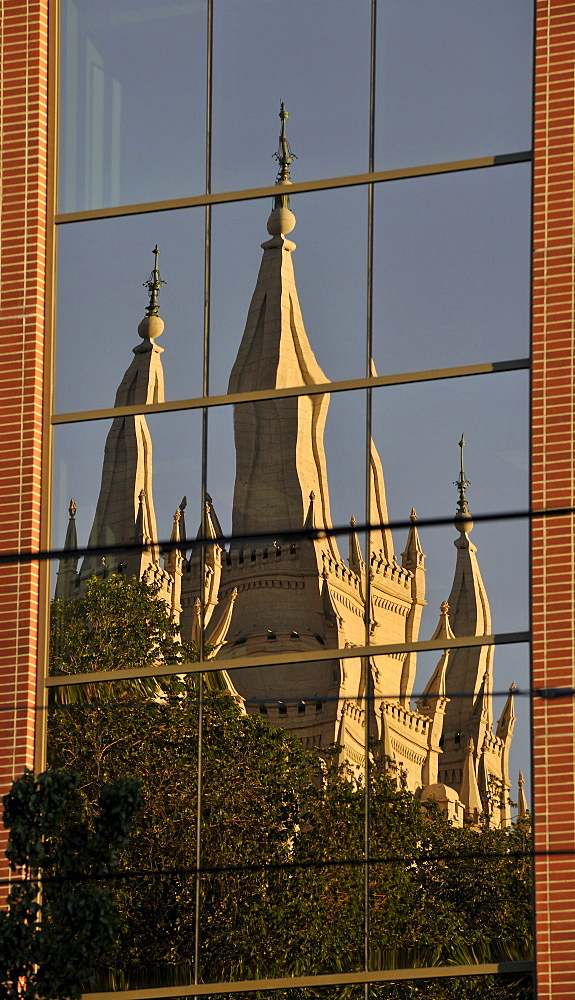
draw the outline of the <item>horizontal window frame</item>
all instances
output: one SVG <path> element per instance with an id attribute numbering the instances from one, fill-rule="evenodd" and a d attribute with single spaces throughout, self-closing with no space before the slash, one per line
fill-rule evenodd
<path id="1" fill-rule="evenodd" d="M 197 661 L 141 668 L 91 672 L 81 674 L 48 676 L 45 681 L 46 687 L 69 687 L 83 684 L 106 683 L 150 677 L 204 673 L 208 671 L 260 668 L 271 666 L 321 662 L 336 659 L 357 658 L 400 654 L 410 652 L 419 652 L 520 643 L 529 643 L 530 635 L 528 630 L 477 636 L 457 637 L 453 639 L 421 640 L 403 643 L 390 643 L 294 652 L 284 652 L 263 656 L 246 656 L 229 659 Z M 400 696 L 396 693 L 385 696 L 391 698 Z"/>
<path id="2" fill-rule="evenodd" d="M 290 185 L 289 194 L 294 194 L 376 184 L 417 177 L 437 175 L 493 167 L 504 166 L 533 161 L 532 150 L 523 151 L 380 171 L 370 171 L 365 173 L 295 182 Z M 172 199 L 55 214 L 54 219 L 56 226 L 67 224 L 181 209 L 277 197 L 278 190 L 276 184 L 252 189 L 225 191 Z"/>
<path id="3" fill-rule="evenodd" d="M 82 1000 L 152 1000 L 182 996 L 197 996 L 216 995 L 235 992 L 254 992 L 262 990 L 273 990 L 342 985 L 365 984 L 426 979 L 455 978 L 473 976 L 533 973 L 535 968 L 533 960 L 453 966 L 442 966 L 350 973 L 338 973 L 310 976 L 290 977 L 217 983 L 191 984 L 180 986 L 127 990 L 83 994 Z"/>
<path id="4" fill-rule="evenodd" d="M 415 383 L 531 369 L 530 358 L 519 358 L 501 361 L 377 376 L 368 376 L 319 384 L 290 386 L 273 389 L 266 389 L 172 400 L 159 403 L 140 404 L 60 413 L 54 413 L 50 419 L 53 426 L 90 421 L 109 419 L 127 416 L 200 409 L 251 402 L 303 396 L 323 395 L 339 392 L 371 389 L 385 386 Z"/>

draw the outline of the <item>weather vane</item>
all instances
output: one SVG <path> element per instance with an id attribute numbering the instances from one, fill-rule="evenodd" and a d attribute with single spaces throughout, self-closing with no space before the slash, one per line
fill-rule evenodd
<path id="1" fill-rule="evenodd" d="M 276 183 L 290 183 L 290 165 L 297 157 L 292 151 L 285 132 L 285 123 L 289 115 L 285 108 L 283 100 L 280 105 L 280 110 L 279 115 L 281 122 L 281 130 L 279 140 L 278 150 L 272 156 L 277 160 L 279 167 Z"/>
<path id="2" fill-rule="evenodd" d="M 458 489 L 459 493 L 458 512 L 467 513 L 468 503 L 466 496 L 466 488 L 470 485 L 470 481 L 465 478 L 463 450 L 466 444 L 463 433 L 459 443 L 460 451 L 460 474 L 458 480 L 454 482 Z"/>
<path id="3" fill-rule="evenodd" d="M 157 316 L 159 308 L 158 299 L 158 293 L 161 287 L 167 283 L 161 278 L 158 263 L 158 257 L 160 252 L 157 243 L 153 251 L 155 260 L 153 269 L 148 280 L 142 284 L 148 288 L 150 296 L 149 304 L 146 309 L 146 316 Z"/>

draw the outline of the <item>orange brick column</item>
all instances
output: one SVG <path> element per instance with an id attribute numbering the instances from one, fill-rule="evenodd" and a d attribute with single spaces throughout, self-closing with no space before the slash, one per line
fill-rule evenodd
<path id="1" fill-rule="evenodd" d="M 0 313 L 2 356 L 0 375 L 0 551 L 31 550 L 39 548 L 41 457 L 47 171 L 47 44 L 48 0 L 0 0 L 0 41 L 2 62 L 1 101 L 1 234 L 2 272 Z M 33 767 L 38 616 L 38 564 L 0 566 L 0 796 L 26 765 Z M 0 878 L 6 874 L 3 848 L 0 852 Z"/>
<path id="2" fill-rule="evenodd" d="M 536 511 L 574 505 L 575 295 L 574 199 L 575 195 L 574 143 L 575 3 L 558 0 L 538 0 L 536 30 L 535 138 L 533 325 L 533 434 L 532 503 Z M 575 687 L 575 522 L 572 515 L 535 519 L 533 526 L 533 636 L 534 686 Z M 540 852 L 575 848 L 575 745 L 575 699 L 568 697 L 554 700 L 533 701 L 535 847 Z M 536 933 L 538 992 L 539 999 L 575 997 L 575 963 L 572 955 L 575 900 L 575 857 L 561 855 L 536 858 Z"/>

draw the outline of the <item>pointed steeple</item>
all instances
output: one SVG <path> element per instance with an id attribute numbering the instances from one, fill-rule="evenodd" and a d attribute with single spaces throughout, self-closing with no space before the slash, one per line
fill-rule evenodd
<path id="1" fill-rule="evenodd" d="M 206 641 L 209 645 L 214 647 L 211 656 L 215 656 L 225 641 L 232 620 L 233 608 L 238 592 L 237 588 L 233 587 L 216 621 L 212 620 L 206 634 Z"/>
<path id="2" fill-rule="evenodd" d="M 305 520 L 303 525 L 304 529 L 311 530 L 315 528 L 315 517 L 314 512 L 315 494 L 313 490 L 309 493 L 309 504 Z"/>
<path id="3" fill-rule="evenodd" d="M 63 555 L 59 562 L 55 598 L 68 598 L 72 596 L 77 576 L 78 555 L 67 556 Z M 72 497 L 69 506 L 69 518 L 64 545 L 64 552 L 72 552 L 77 549 L 77 534 L 75 517 L 77 509 L 75 501 Z"/>
<path id="4" fill-rule="evenodd" d="M 490 635 L 492 630 L 489 603 L 476 556 L 477 549 L 469 538 L 474 523 L 469 512 L 466 491 L 469 484 L 465 474 L 463 460 L 464 436 L 459 444 L 461 452 L 460 474 L 456 484 L 459 496 L 454 524 L 460 535 L 454 544 L 457 550 L 456 568 L 451 592 L 448 599 L 452 629 L 456 637 Z M 459 697 L 451 702 L 446 712 L 446 728 L 455 732 L 465 732 L 482 686 L 485 688 L 485 696 L 489 697 L 492 687 L 492 672 L 493 646 L 463 648 L 454 650 L 450 660 L 447 678 L 447 690 L 459 692 Z M 474 725 L 471 730 L 477 743 L 479 739 L 478 727 Z M 460 696 L 467 693 L 468 698 Z"/>
<path id="5" fill-rule="evenodd" d="M 218 601 L 218 594 L 220 586 L 222 558 L 222 549 L 217 540 L 219 536 L 218 532 L 219 524 L 211 501 L 206 500 L 203 521 L 198 529 L 197 538 L 202 538 L 210 543 L 205 545 L 204 566 L 205 573 L 204 586 L 204 629 L 211 618 Z"/>
<path id="6" fill-rule="evenodd" d="M 405 550 L 402 554 L 402 566 L 412 574 L 411 583 L 411 591 L 412 603 L 406 622 L 406 641 L 414 641 L 418 639 L 422 612 L 425 603 L 425 556 L 422 549 L 416 522 L 417 518 L 416 510 L 412 507 L 410 515 L 411 525 L 409 531 Z M 404 707 L 408 707 L 415 680 L 417 655 L 414 651 L 405 655 L 400 683 L 401 702 Z"/>
<path id="7" fill-rule="evenodd" d="M 449 660 L 450 650 L 445 649 L 431 677 L 426 686 L 422 695 L 417 702 L 418 711 L 431 717 L 435 714 L 438 702 L 442 701 L 447 702 L 446 683 L 446 671 Z M 444 601 L 440 607 L 440 615 L 438 625 L 432 637 L 432 641 L 444 639 L 450 640 L 455 638 L 449 619 L 449 603 Z"/>
<path id="8" fill-rule="evenodd" d="M 513 682 L 510 686 L 508 696 L 497 724 L 496 735 L 502 742 L 501 755 L 501 777 L 504 782 L 506 787 L 510 789 L 511 783 L 509 769 L 509 759 L 516 717 L 515 713 L 514 694 L 517 686 Z M 510 812 L 508 806 L 508 795 L 505 798 L 505 809 L 501 819 L 507 824 L 510 823 Z"/>
<path id="9" fill-rule="evenodd" d="M 173 619 L 179 622 L 181 611 L 181 591 L 184 555 L 182 548 L 178 543 L 182 542 L 181 529 L 182 512 L 179 507 L 174 513 L 170 541 L 174 547 L 170 547 L 164 558 L 164 568 L 170 575 L 172 581 L 170 606 Z"/>
<path id="10" fill-rule="evenodd" d="M 516 719 L 514 701 L 514 693 L 516 689 L 515 683 L 512 683 L 509 688 L 509 693 L 500 717 L 497 724 L 496 735 L 503 740 L 507 740 L 513 733 L 514 726 Z"/>
<path id="11" fill-rule="evenodd" d="M 405 549 L 402 554 L 402 566 L 414 572 L 419 568 L 423 568 L 425 560 L 425 555 L 422 549 L 417 524 L 418 516 L 416 510 L 412 506 L 410 514 L 411 525 L 409 531 Z"/>
<path id="12" fill-rule="evenodd" d="M 438 781 L 439 759 L 441 748 L 440 744 L 443 728 L 445 709 L 449 700 L 446 693 L 446 674 L 451 650 L 445 649 L 421 696 L 416 703 L 418 712 L 430 718 L 428 741 L 428 758 L 424 765 L 423 772 L 423 785 L 433 785 Z M 438 625 L 432 637 L 433 640 L 450 639 L 454 638 L 449 619 L 449 606 L 447 602 L 443 602 L 440 607 L 440 616 Z"/>
<path id="13" fill-rule="evenodd" d="M 529 813 L 527 801 L 525 794 L 524 787 L 525 783 L 522 771 L 519 771 L 518 784 L 518 794 L 517 817 L 517 822 L 526 819 Z"/>
<path id="14" fill-rule="evenodd" d="M 329 400 L 328 395 L 313 395 L 243 404 L 235 408 L 236 476 L 231 530 L 236 534 L 258 534 L 262 532 L 299 530 L 306 519 L 310 491 L 315 493 L 315 518 L 317 526 L 331 526 L 323 435 Z M 317 363 L 306 333 L 298 300 L 292 261 L 295 244 L 284 237 L 295 227 L 295 217 L 286 204 L 287 195 L 280 194 L 266 225 L 272 238 L 261 245 L 264 253 L 244 332 L 228 384 L 231 393 L 263 389 L 324 384 L 329 380 Z M 289 166 L 293 158 L 285 134 L 286 111 L 282 108 L 282 133 L 280 140 L 278 186 L 289 187 Z M 338 559 L 336 542 L 329 540 L 327 544 Z"/>
<path id="15" fill-rule="evenodd" d="M 349 547 L 349 565 L 352 571 L 361 579 L 365 570 L 365 565 L 358 536 L 356 529 L 356 520 L 353 514 L 350 520 Z"/>
<path id="16" fill-rule="evenodd" d="M 151 539 L 147 529 L 146 506 L 146 491 L 141 489 L 138 498 L 138 508 L 135 522 L 134 535 L 134 542 L 139 545 L 146 545 Z"/>
<path id="17" fill-rule="evenodd" d="M 185 519 L 185 510 L 187 506 L 187 496 L 184 495 L 179 505 L 180 516 L 179 527 L 180 540 L 183 544 L 180 550 L 182 555 L 185 556 L 186 548 L 185 544 L 187 539 Z"/>
<path id="18" fill-rule="evenodd" d="M 482 802 L 476 775 L 474 755 L 475 748 L 473 739 L 470 736 L 466 749 L 463 770 L 461 786 L 459 793 L 459 797 L 464 806 L 466 816 L 472 818 L 475 822 L 484 811 L 484 807 Z"/>
<path id="19" fill-rule="evenodd" d="M 100 545 L 132 543 L 136 540 L 136 532 L 144 530 L 148 538 L 157 539 L 156 521 L 152 495 L 152 443 L 144 415 L 115 417 L 106 441 L 99 498 L 89 540 L 89 546 L 97 549 Z M 164 324 L 158 313 L 158 291 L 164 283 L 160 276 L 158 266 L 158 247 L 154 251 L 154 267 L 147 282 L 150 297 L 144 318 L 137 328 L 142 342 L 133 349 L 134 359 L 125 373 L 116 394 L 115 407 L 164 401 L 164 386 L 161 359 L 162 348 L 154 342 L 163 332 Z M 152 544 L 149 555 L 129 552 L 122 556 L 125 572 L 140 577 L 144 568 L 151 561 L 159 565 L 158 547 Z M 83 578 L 99 571 L 99 556 L 89 556 L 84 561 L 81 573 Z M 143 489 L 144 496 L 140 518 L 140 495 Z"/>
<path id="20" fill-rule="evenodd" d="M 480 737 L 491 731 L 493 721 L 492 708 L 492 692 L 490 672 L 487 668 L 484 673 L 480 688 L 475 700 L 473 711 L 473 716 L 481 722 Z M 482 745 L 482 739 L 478 737 L 478 746 Z"/>

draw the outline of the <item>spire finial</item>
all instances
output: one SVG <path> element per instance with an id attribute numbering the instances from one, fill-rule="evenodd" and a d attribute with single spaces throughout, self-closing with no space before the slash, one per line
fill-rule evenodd
<path id="1" fill-rule="evenodd" d="M 77 510 L 77 506 L 75 501 L 73 497 L 70 501 L 69 508 L 69 514 L 70 518 L 74 518 L 76 514 Z"/>
<path id="2" fill-rule="evenodd" d="M 286 136 L 285 123 L 289 115 L 285 108 L 283 100 L 280 105 L 280 110 L 279 115 L 281 122 L 281 128 L 278 149 L 272 156 L 277 160 L 279 167 L 276 182 L 278 184 L 290 184 L 290 165 L 297 157 L 292 151 L 288 140 Z"/>
<path id="3" fill-rule="evenodd" d="M 285 122 L 289 116 L 282 101 L 279 115 L 281 122 L 281 129 L 277 153 L 272 154 L 277 161 L 279 167 L 276 179 L 276 185 L 285 189 L 291 185 L 290 172 L 290 166 L 293 160 L 297 158 L 291 149 L 285 133 Z M 289 197 L 285 192 L 274 197 L 273 208 L 267 224 L 267 229 L 271 236 L 282 236 L 292 231 L 296 223 L 295 217 L 289 207 Z M 294 245 L 291 249 L 295 249 Z"/>
<path id="4" fill-rule="evenodd" d="M 464 463 L 463 450 L 466 444 L 463 433 L 459 442 L 460 454 L 460 471 L 459 478 L 453 483 L 458 487 L 459 496 L 455 521 L 455 525 L 460 532 L 465 533 L 471 531 L 473 524 L 468 508 L 468 503 L 466 495 L 466 489 L 470 485 L 470 481 L 466 479 L 464 467 Z"/>
<path id="5" fill-rule="evenodd" d="M 142 284 L 148 288 L 150 296 L 149 304 L 146 309 L 146 316 L 149 317 L 158 315 L 159 306 L 158 301 L 158 293 L 161 287 L 167 283 L 161 278 L 158 263 L 158 257 L 160 252 L 157 243 L 153 251 L 154 257 L 154 266 L 147 281 Z"/>

